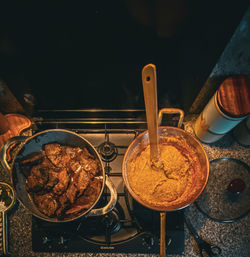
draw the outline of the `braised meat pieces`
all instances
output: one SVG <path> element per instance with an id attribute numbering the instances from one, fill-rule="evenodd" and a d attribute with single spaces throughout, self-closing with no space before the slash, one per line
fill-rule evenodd
<path id="1" fill-rule="evenodd" d="M 84 148 L 66 146 L 54 143 L 44 145 L 43 150 L 38 153 L 33 153 L 22 160 L 19 163 L 21 170 L 26 178 L 26 189 L 30 194 L 39 210 L 46 215 L 50 217 L 57 217 L 61 219 L 67 218 L 91 207 L 95 202 L 101 191 L 102 180 L 98 177 L 101 173 L 101 168 L 97 159 Z"/>

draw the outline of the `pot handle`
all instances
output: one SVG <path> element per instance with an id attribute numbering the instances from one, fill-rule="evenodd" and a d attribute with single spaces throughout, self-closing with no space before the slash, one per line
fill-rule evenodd
<path id="1" fill-rule="evenodd" d="M 165 236 L 166 232 L 165 230 L 166 222 L 166 212 L 160 212 L 160 257 L 165 257 L 166 255 L 166 245 L 165 240 L 166 234 Z"/>
<path id="2" fill-rule="evenodd" d="M 163 114 L 179 114 L 180 116 L 179 115 L 178 127 L 180 128 L 182 125 L 184 117 L 184 111 L 180 109 L 176 108 L 163 108 L 161 109 L 160 110 L 158 116 L 158 125 L 160 125 L 162 121 Z"/>
<path id="3" fill-rule="evenodd" d="M 7 152 L 10 146 L 16 143 L 21 143 L 27 139 L 29 137 L 25 136 L 16 136 L 11 138 L 3 145 L 1 149 L 0 156 L 1 163 L 5 170 L 11 171 L 11 168 L 7 160 Z"/>
<path id="4" fill-rule="evenodd" d="M 117 199 L 117 192 L 115 187 L 107 175 L 106 178 L 106 185 L 110 191 L 110 199 L 107 205 L 101 208 L 93 209 L 88 213 L 84 216 L 86 217 L 93 216 L 97 216 L 104 215 L 111 211 L 114 207 L 116 205 Z"/>
<path id="5" fill-rule="evenodd" d="M 166 227 L 165 229 L 166 223 L 166 212 L 160 212 L 160 257 L 165 257 L 166 255 L 166 246 L 165 239 Z M 162 120 L 163 114 L 179 114 L 179 119 L 177 127 L 178 125 L 179 129 L 182 125 L 184 117 L 184 111 L 180 109 L 176 108 L 161 108 L 158 115 L 158 124 L 160 127 Z"/>

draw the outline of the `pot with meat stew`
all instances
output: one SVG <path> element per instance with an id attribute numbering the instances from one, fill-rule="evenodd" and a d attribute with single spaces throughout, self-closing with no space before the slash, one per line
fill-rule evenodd
<path id="1" fill-rule="evenodd" d="M 59 129 L 51 129 L 36 134 L 30 137 L 15 137 L 8 141 L 1 149 L 1 161 L 6 170 L 10 171 L 12 181 L 18 200 L 35 216 L 41 219 L 52 222 L 64 222 L 71 221 L 83 216 L 96 216 L 103 215 L 112 210 L 116 203 L 117 199 L 117 193 L 113 184 L 105 174 L 104 168 L 100 157 L 96 150 L 87 140 L 75 133 L 67 130 Z M 106 206 L 102 208 L 94 209 L 103 191 L 105 184 L 110 191 L 110 199 Z M 16 152 L 11 167 L 8 163 L 6 159 L 7 150 L 13 143 L 20 143 Z"/>

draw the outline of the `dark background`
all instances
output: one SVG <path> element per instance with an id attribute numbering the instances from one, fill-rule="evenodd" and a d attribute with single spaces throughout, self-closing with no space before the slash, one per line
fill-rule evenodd
<path id="1" fill-rule="evenodd" d="M 154 63 L 157 69 L 157 75 L 159 107 L 179 107 L 187 111 L 209 75 L 242 18 L 248 6 L 248 1 L 228 1 L 224 0 L 216 1 L 172 1 L 177 4 L 166 1 L 162 8 L 157 7 L 157 1 L 150 0 L 130 1 L 106 1 L 97 0 L 93 1 L 35 1 L 31 2 L 24 1 L 1 3 L 0 28 L 0 75 L 23 106 L 32 103 L 35 109 L 88 108 L 144 108 L 141 78 L 141 70 L 145 64 Z M 165 34 L 158 30 L 159 26 L 167 29 Z M 162 16 L 162 21 L 157 19 Z"/>

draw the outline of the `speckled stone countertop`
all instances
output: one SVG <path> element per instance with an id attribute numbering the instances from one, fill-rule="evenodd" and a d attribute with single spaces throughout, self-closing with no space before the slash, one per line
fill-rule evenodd
<path id="1" fill-rule="evenodd" d="M 250 213 L 246 216 L 238 221 L 231 223 L 221 223 L 210 220 L 198 211 L 194 204 L 191 204 L 188 211 L 188 217 L 199 234 L 203 239 L 220 247 L 223 250 L 221 256 L 226 257 L 250 257 Z M 123 257 L 128 256 L 132 257 L 147 256 L 156 256 L 158 255 L 132 254 L 104 254 L 82 253 L 36 253 L 32 251 L 31 228 L 31 214 L 26 211 L 22 205 L 16 203 L 15 207 L 8 213 L 9 237 L 9 250 L 12 257 L 25 256 L 29 257 L 36 256 L 69 256 L 73 257 L 80 256 L 84 257 L 97 256 L 118 256 Z M 250 154 L 249 147 L 245 147 L 238 144 L 235 140 L 231 132 L 215 143 L 211 144 L 203 144 L 205 150 L 210 161 L 217 158 L 230 157 L 238 159 L 250 165 Z M 184 255 L 170 255 L 174 257 L 183 256 L 191 257 L 200 256 L 194 240 L 185 226 L 185 250 Z M 195 119 L 194 115 L 186 116 L 184 123 L 185 129 L 193 134 L 193 123 Z M 8 175 L 1 165 L 0 170 L 0 180 L 9 182 L 10 180 Z"/>

